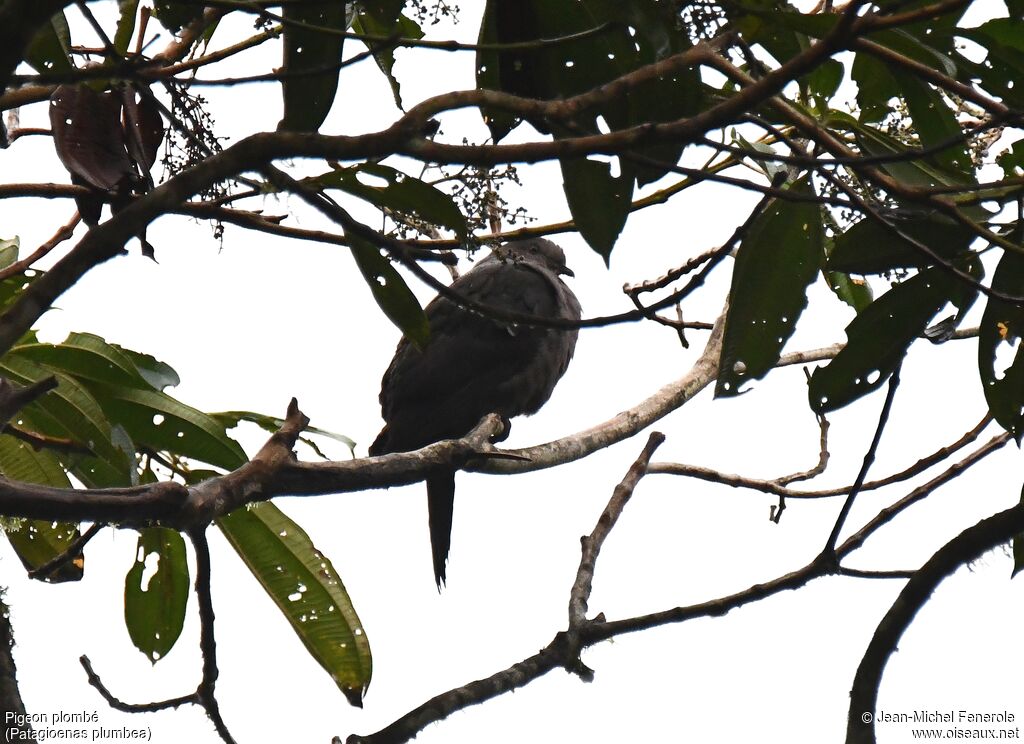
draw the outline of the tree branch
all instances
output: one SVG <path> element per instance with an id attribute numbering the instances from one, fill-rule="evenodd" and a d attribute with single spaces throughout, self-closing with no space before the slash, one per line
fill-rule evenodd
<path id="1" fill-rule="evenodd" d="M 1007 542 L 1024 530 L 1024 504 L 1019 504 L 987 518 L 962 532 L 943 546 L 913 575 L 879 624 L 867 648 L 855 675 L 852 688 L 846 744 L 874 744 L 875 739 L 873 715 L 876 709 L 878 691 L 885 666 L 907 628 L 941 582 L 950 576 L 962 566 L 976 559 L 989 550 Z"/>

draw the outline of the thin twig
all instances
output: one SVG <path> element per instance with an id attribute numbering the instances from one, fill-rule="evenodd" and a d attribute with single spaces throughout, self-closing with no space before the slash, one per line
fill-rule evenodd
<path id="1" fill-rule="evenodd" d="M 585 679 L 592 678 L 592 671 L 583 665 L 578 656 L 578 633 L 587 622 L 588 601 L 592 590 L 596 562 L 604 543 L 617 521 L 639 482 L 646 473 L 648 464 L 655 451 L 666 439 L 661 432 L 651 432 L 646 445 L 623 479 L 614 489 L 612 495 L 590 535 L 581 538 L 581 559 L 571 591 L 568 607 L 570 646 L 574 647 L 573 656 L 578 665 L 573 669 Z"/>
<path id="2" fill-rule="evenodd" d="M 847 517 L 873 463 L 884 430 L 889 418 L 896 392 L 900 382 L 900 364 L 891 373 L 888 385 L 887 393 L 880 412 L 875 432 L 860 469 L 833 527 L 822 553 L 823 560 L 835 561 L 835 547 Z"/>
<path id="3" fill-rule="evenodd" d="M 30 255 L 0 270 L 0 281 L 16 275 L 20 274 L 30 267 L 38 260 L 53 250 L 56 246 L 72 237 L 75 229 L 81 220 L 80 214 L 76 211 L 69 221 L 55 232 L 52 237 L 41 245 Z"/>
<path id="4" fill-rule="evenodd" d="M 84 546 L 106 526 L 104 523 L 94 523 L 88 530 L 80 535 L 60 554 L 44 564 L 26 573 L 29 579 L 40 579 L 48 577 L 59 568 L 80 555 Z"/>
<path id="5" fill-rule="evenodd" d="M 197 703 L 203 707 L 225 744 L 236 744 L 223 719 L 215 694 L 216 682 L 219 675 L 214 627 L 215 619 L 211 591 L 211 561 L 208 543 L 204 527 L 189 531 L 189 537 L 194 547 L 196 559 L 196 569 L 195 588 L 199 610 L 200 628 L 200 648 L 203 660 L 202 679 L 196 691 Z"/>

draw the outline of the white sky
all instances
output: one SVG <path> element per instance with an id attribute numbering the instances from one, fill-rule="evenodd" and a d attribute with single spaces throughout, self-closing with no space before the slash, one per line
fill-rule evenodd
<path id="1" fill-rule="evenodd" d="M 565 626 L 568 592 L 579 558 L 579 536 L 590 531 L 613 488 L 643 446 L 646 434 L 564 467 L 515 477 L 459 476 L 448 588 L 438 596 L 431 577 L 423 486 L 277 502 L 333 561 L 353 597 L 373 647 L 375 675 L 362 711 L 349 707 L 215 529 L 210 531 L 221 677 L 217 691 L 225 720 L 239 742 L 316 741 L 374 731 L 439 692 L 500 670 L 532 654 Z M 378 312 L 345 249 L 227 229 L 222 250 L 204 225 L 163 217 L 150 232 L 159 265 L 132 252 L 93 271 L 44 318 L 44 337 L 58 341 L 70 330 L 90 331 L 173 364 L 183 381 L 172 394 L 204 410 L 249 409 L 281 416 L 293 395 L 316 426 L 346 433 L 364 449 L 381 426 L 376 391 L 399 334 Z M 589 686 L 561 671 L 423 731 L 417 742 L 628 741 L 838 741 L 845 733 L 849 686 L 864 647 L 903 582 L 831 578 L 717 618 L 671 626 L 601 644 L 583 655 L 597 676 Z M 841 502 L 790 502 L 779 526 L 768 521 L 769 497 L 662 475 L 643 480 L 599 559 L 590 611 L 617 618 L 715 598 L 802 566 L 821 549 Z M 28 581 L 7 543 L 0 546 L 0 569 L 13 615 L 22 692 L 30 712 L 97 712 L 103 727 L 150 727 L 154 743 L 218 741 L 198 708 L 133 717 L 110 710 L 86 681 L 76 659 L 85 652 L 114 693 L 135 703 L 188 693 L 200 677 L 194 597 L 177 647 L 154 668 L 132 646 L 122 623 L 123 577 L 134 559 L 135 533 L 107 531 L 89 545 L 85 581 L 55 587 Z M 915 622 L 887 669 L 878 706 L 888 712 L 946 709 L 1024 714 L 1019 621 L 1024 605 L 1022 584 L 1008 581 L 1012 560 L 996 550 L 943 585 Z M 803 371 L 792 367 L 773 374 L 742 398 L 712 402 L 710 390 L 655 427 L 669 435 L 655 459 L 702 464 L 759 478 L 807 469 L 817 458 L 817 425 L 807 406 Z M 691 349 L 681 350 L 672 331 L 649 324 L 582 331 L 574 362 L 548 405 L 535 417 L 514 421 L 509 447 L 548 441 L 604 421 L 684 373 L 701 352 L 705 334 L 689 333 Z M 573 285 L 588 316 L 626 309 L 621 284 L 652 277 L 725 240 L 757 200 L 750 195 L 710 184 L 631 218 L 608 268 L 575 236 L 558 236 L 577 275 Z M 933 347 L 920 342 L 904 367 L 903 384 L 872 475 L 898 471 L 968 430 L 984 413 L 973 340 Z M 1012 445 L 901 516 L 847 562 L 859 568 L 914 568 L 964 527 L 1019 500 L 1021 455 Z M 396 116 L 389 91 L 371 62 L 346 71 L 325 133 L 362 133 L 388 125 Z M 472 87 L 473 55 L 405 50 L 396 67 L 408 106 L 433 93 Z M 832 462 L 821 486 L 851 482 L 873 430 L 882 395 L 830 415 Z M 233 138 L 275 127 L 281 110 L 274 85 L 209 91 L 219 129 Z M 0 238 L 19 234 L 26 253 L 48 237 L 74 210 L 69 201 L 0 201 Z M 0 153 L 2 179 L 68 182 L 46 138 L 31 137 Z M 524 186 L 507 195 L 543 222 L 567 218 L 557 166 L 522 167 Z M 811 348 L 840 340 L 850 312 L 819 285 L 789 350 Z M 687 318 L 713 320 L 727 286 L 724 272 L 686 305 Z M 845 535 L 913 487 L 905 485 L 861 496 Z M 438 38 L 474 39 L 482 3 L 468 0 L 458 27 L 429 30 Z M 443 119 L 449 141 L 486 134 L 475 114 L 461 111 Z M 295 214 L 289 225 L 328 227 L 295 200 L 266 198 L 266 211 Z M 279 62 L 261 51 L 205 74 L 250 74 Z M 879 726 L 880 742 L 911 741 L 910 726 Z M 238 21 L 216 33 L 218 44 L 251 31 Z M 27 127 L 45 117 L 45 105 L 22 110 Z M 242 444 L 253 454 L 265 435 L 245 430 Z M 425 302 L 431 293 L 410 279 Z M 537 136 L 525 126 L 513 138 Z"/>

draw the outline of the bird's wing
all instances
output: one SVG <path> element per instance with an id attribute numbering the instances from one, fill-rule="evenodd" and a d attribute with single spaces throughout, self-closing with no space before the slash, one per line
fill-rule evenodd
<path id="1" fill-rule="evenodd" d="M 427 305 L 426 312 L 431 328 L 430 340 L 422 350 L 403 340 L 382 382 L 381 405 L 388 428 L 387 440 L 377 450 L 396 451 L 417 448 L 441 439 L 463 436 L 487 413 L 496 412 L 511 416 L 535 410 L 547 397 L 565 366 L 559 360 L 550 374 L 542 374 L 552 363 L 538 358 L 538 351 L 545 347 L 545 337 L 559 334 L 548 329 L 498 322 L 462 308 L 441 296 Z M 452 284 L 452 290 L 467 298 L 502 309 L 545 317 L 561 316 L 561 281 L 551 273 L 527 264 L 511 266 L 491 261 L 481 265 Z M 529 393 L 526 409 L 520 403 L 526 389 Z"/>

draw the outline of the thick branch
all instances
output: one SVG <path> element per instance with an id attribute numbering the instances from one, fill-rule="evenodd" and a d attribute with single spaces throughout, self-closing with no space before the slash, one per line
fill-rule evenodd
<path id="1" fill-rule="evenodd" d="M 885 666 L 907 628 L 941 582 L 963 566 L 975 560 L 989 550 L 1007 542 L 1024 530 L 1024 504 L 1018 504 L 1011 508 L 987 518 L 965 530 L 942 547 L 915 573 L 879 624 L 866 650 L 855 676 L 852 689 L 846 742 L 850 744 L 874 744 L 875 740 L 873 715 L 876 709 L 878 691 Z"/>

